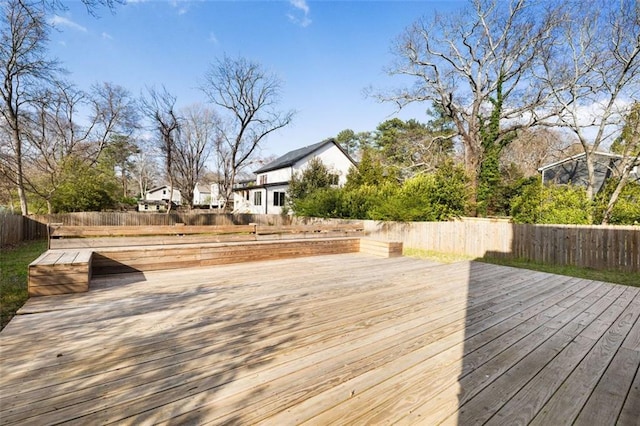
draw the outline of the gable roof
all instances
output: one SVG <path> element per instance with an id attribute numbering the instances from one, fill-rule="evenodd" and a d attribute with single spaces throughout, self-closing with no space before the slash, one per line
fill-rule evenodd
<path id="1" fill-rule="evenodd" d="M 206 194 L 211 193 L 211 184 L 207 185 L 200 182 L 196 182 L 195 186 L 194 191 L 197 190 L 202 194 Z"/>
<path id="2" fill-rule="evenodd" d="M 351 162 L 355 165 L 355 162 L 333 138 L 330 138 L 318 143 L 294 150 L 287 153 L 280 157 L 257 170 L 253 172 L 257 174 L 263 173 L 278 169 L 292 166 L 298 161 L 319 150 L 330 143 L 336 145 Z"/>
<path id="3" fill-rule="evenodd" d="M 538 168 L 539 172 L 555 167 L 564 163 L 580 159 L 587 156 L 584 152 L 577 154 L 546 165 L 544 165 Z M 600 151 L 596 151 L 591 154 L 595 157 L 608 158 L 616 158 L 620 159 L 624 157 L 618 154 L 610 153 Z"/>

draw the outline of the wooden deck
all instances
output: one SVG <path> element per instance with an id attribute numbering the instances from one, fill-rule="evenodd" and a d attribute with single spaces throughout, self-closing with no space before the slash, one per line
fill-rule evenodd
<path id="1" fill-rule="evenodd" d="M 640 417 L 640 289 L 472 262 L 442 265 L 409 258 L 378 259 L 362 254 L 335 255 L 94 278 L 88 293 L 32 298 L 0 335 L 0 423 L 5 424 L 271 424 L 433 424 L 638 425 Z"/>

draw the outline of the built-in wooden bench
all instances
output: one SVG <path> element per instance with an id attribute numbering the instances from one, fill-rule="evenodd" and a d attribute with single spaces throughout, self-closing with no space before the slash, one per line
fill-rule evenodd
<path id="1" fill-rule="evenodd" d="M 278 226 L 248 225 L 226 226 L 66 226 L 59 224 L 50 225 L 49 250 L 29 265 L 29 292 L 31 296 L 87 291 L 92 274 L 96 275 L 216 265 L 241 262 L 344 253 L 362 252 L 383 257 L 401 256 L 402 244 L 363 239 L 363 226 L 356 224 Z"/>
<path id="2" fill-rule="evenodd" d="M 151 245 L 165 245 L 188 244 L 234 241 L 256 241 L 256 225 L 202 226 L 175 225 L 171 226 L 67 226 L 60 224 L 49 224 L 49 249 L 116 247 Z"/>
<path id="3" fill-rule="evenodd" d="M 74 250 L 48 250 L 29 265 L 28 272 L 28 292 L 30 296 L 39 296 L 83 292 L 88 291 L 92 273 L 92 264 L 93 250 L 76 249 Z"/>
<path id="4" fill-rule="evenodd" d="M 381 257 L 397 257 L 402 256 L 403 248 L 403 242 L 392 242 L 369 239 L 370 238 L 361 238 L 359 252 Z"/>
<path id="5" fill-rule="evenodd" d="M 270 260 L 318 255 L 359 252 L 359 237 L 348 237 L 346 238 L 318 238 L 264 241 L 212 243 L 154 247 L 149 246 L 133 247 L 117 247 L 97 249 L 93 259 L 93 270 L 95 275 L 101 275 L 128 272 L 209 266 L 263 260 Z"/>
<path id="6" fill-rule="evenodd" d="M 329 225 L 325 224 L 313 225 L 300 225 L 280 226 L 258 225 L 256 228 L 256 239 L 261 240 L 301 238 L 322 238 L 335 237 L 362 236 L 364 231 L 363 224 L 339 224 Z"/>

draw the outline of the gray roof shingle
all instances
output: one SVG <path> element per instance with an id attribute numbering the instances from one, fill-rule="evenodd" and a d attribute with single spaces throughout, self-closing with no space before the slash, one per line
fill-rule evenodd
<path id="1" fill-rule="evenodd" d="M 280 157 L 257 170 L 254 171 L 255 174 L 263 173 L 274 170 L 294 165 L 298 161 L 318 150 L 327 144 L 335 143 L 335 139 L 325 139 L 327 140 L 305 147 L 294 150 L 287 153 Z"/>

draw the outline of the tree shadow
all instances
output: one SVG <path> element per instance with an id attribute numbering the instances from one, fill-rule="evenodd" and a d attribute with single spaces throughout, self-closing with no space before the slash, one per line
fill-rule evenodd
<path id="1" fill-rule="evenodd" d="M 273 354 L 282 347 L 293 344 L 290 330 L 297 326 L 300 314 L 288 299 L 258 298 L 246 301 L 235 299 L 222 282 L 217 281 L 214 268 L 203 268 L 195 286 L 181 284 L 178 271 L 165 271 L 148 274 L 137 273 L 95 278 L 88 293 L 36 298 L 2 333 L 2 395 L 2 424 L 75 422 L 85 424 L 114 422 L 141 423 L 172 422 L 197 424 L 216 417 L 216 399 L 236 397 L 238 405 L 264 391 L 259 387 L 246 392 L 237 382 L 259 367 L 273 362 Z"/>

